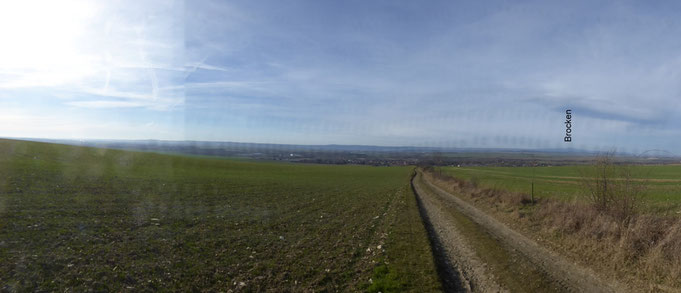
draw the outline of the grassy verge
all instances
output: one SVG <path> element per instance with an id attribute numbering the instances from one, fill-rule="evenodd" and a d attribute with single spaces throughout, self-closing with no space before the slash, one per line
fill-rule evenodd
<path id="1" fill-rule="evenodd" d="M 485 228 L 474 222 L 451 205 L 448 216 L 452 221 L 461 235 L 471 247 L 474 247 L 477 257 L 486 264 L 488 265 L 498 282 L 511 292 L 556 292 L 557 290 L 550 280 L 550 276 L 545 272 L 539 269 L 519 253 L 513 249 L 506 246 L 498 239 L 486 231 Z M 423 189 L 431 195 L 436 196 L 437 192 L 431 189 L 428 184 L 419 184 Z M 445 201 L 439 200 L 441 205 L 446 205 Z"/>
<path id="2" fill-rule="evenodd" d="M 182 291 L 364 291 L 382 259 L 404 289 L 433 285 L 437 277 L 428 254 L 418 253 L 403 259 L 407 250 L 428 251 L 424 227 L 397 225 L 412 221 L 416 205 L 408 202 L 409 194 L 405 192 L 411 169 L 352 166 L 333 166 L 260 163 L 66 146 L 61 145 L 2 140 L 0 144 L 0 283 L 7 291 L 155 291 L 160 289 Z M 386 242 L 379 251 L 375 250 L 382 240 Z M 402 244 L 404 239 L 411 239 L 410 244 Z"/>
<path id="3" fill-rule="evenodd" d="M 501 189 L 487 188 L 470 181 L 431 173 L 427 175 L 430 181 L 449 191 L 464 195 L 463 198 L 530 237 L 563 254 L 585 267 L 589 267 L 600 273 L 602 277 L 620 280 L 636 291 L 657 291 L 681 287 L 681 221 L 677 215 L 660 215 L 644 210 L 625 222 L 605 213 L 600 212 L 583 201 L 567 201 L 545 196 L 532 205 L 528 195 Z"/>

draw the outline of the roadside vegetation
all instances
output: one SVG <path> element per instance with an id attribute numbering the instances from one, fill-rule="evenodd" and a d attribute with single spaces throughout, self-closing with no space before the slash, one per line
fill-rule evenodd
<path id="1" fill-rule="evenodd" d="M 681 201 L 680 179 L 675 171 L 681 171 L 681 166 L 630 166 L 614 163 L 611 156 L 604 156 L 596 159 L 591 166 L 548 167 L 486 168 L 443 168 L 443 175 L 431 168 L 426 176 L 430 181 L 451 192 L 457 194 L 516 229 L 563 254 L 582 265 L 593 269 L 607 279 L 616 279 L 630 286 L 635 291 L 673 291 L 681 286 L 681 220 L 678 209 Z M 535 182 L 535 197 L 531 195 L 530 185 Z"/>
<path id="2" fill-rule="evenodd" d="M 442 173 L 473 183 L 482 188 L 498 189 L 525 194 L 531 194 L 533 183 L 535 198 L 553 198 L 566 201 L 581 200 L 585 197 L 584 177 L 593 177 L 595 160 L 593 158 L 590 164 L 562 166 L 540 167 L 442 167 Z M 640 196 L 640 209 L 658 213 L 675 213 L 681 209 L 681 164 L 659 165 L 624 165 L 620 162 L 611 159 L 612 164 L 627 169 L 618 171 L 620 174 L 610 174 L 613 181 L 623 181 L 622 171 L 629 173 L 630 181 L 634 183 L 644 183 Z"/>
<path id="3" fill-rule="evenodd" d="M 437 191 L 419 175 L 414 180 L 414 186 L 430 215 L 430 220 L 433 224 L 438 226 L 437 230 L 438 236 L 446 244 L 449 254 L 442 257 L 450 257 L 454 268 L 458 271 L 457 275 L 462 275 L 459 282 L 464 283 L 464 290 L 474 288 L 474 292 L 502 292 L 506 290 L 513 292 L 563 292 L 567 289 L 553 278 L 547 270 L 537 265 L 520 251 L 508 243 L 520 241 L 516 239 L 502 239 L 500 230 L 496 230 L 490 225 L 482 224 L 481 219 L 472 217 L 469 209 L 463 207 Z M 454 292 L 462 289 L 454 287 Z"/>
<path id="4" fill-rule="evenodd" d="M 0 141 L 0 291 L 194 291 L 271 292 L 302 291 L 438 291 L 440 286 L 428 241 L 409 183 L 412 168 L 405 167 L 328 166 L 254 162 L 155 154 L 7 140 Z"/>

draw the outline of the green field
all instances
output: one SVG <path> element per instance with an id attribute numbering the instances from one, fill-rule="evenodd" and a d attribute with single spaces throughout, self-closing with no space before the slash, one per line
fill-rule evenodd
<path id="1" fill-rule="evenodd" d="M 154 291 L 160 289 L 182 291 L 389 291 L 393 289 L 425 291 L 437 291 L 440 287 L 427 238 L 409 183 L 412 167 L 325 166 L 253 162 L 100 149 L 7 140 L 0 141 L 0 291 L 87 291 Z"/>
<path id="2" fill-rule="evenodd" d="M 583 165 L 576 166 L 528 167 L 443 167 L 442 172 L 462 179 L 476 181 L 481 187 L 496 188 L 530 194 L 533 181 L 535 197 L 553 197 L 566 199 L 581 198 L 584 193 L 584 189 L 582 185 L 584 175 L 590 173 L 589 166 Z M 648 206 L 660 209 L 675 209 L 681 205 L 681 165 L 636 165 L 631 167 L 634 180 L 640 182 L 646 186 L 646 190 L 643 196 L 645 202 Z"/>

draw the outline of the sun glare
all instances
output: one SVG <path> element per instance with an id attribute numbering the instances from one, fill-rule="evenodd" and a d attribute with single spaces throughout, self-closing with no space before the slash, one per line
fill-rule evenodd
<path id="1" fill-rule="evenodd" d="M 0 46 L 0 87 L 18 87 L 34 85 L 47 85 L 56 84 L 81 77 L 90 71 L 88 57 L 82 50 L 88 25 L 97 12 L 91 1 L 66 0 L 64 1 L 6 1 L 0 2 L 0 36 L 2 36 L 2 46 Z"/>

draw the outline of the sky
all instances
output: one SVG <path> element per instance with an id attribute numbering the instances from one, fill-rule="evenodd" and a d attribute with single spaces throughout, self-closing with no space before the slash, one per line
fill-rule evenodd
<path id="1" fill-rule="evenodd" d="M 210 1 L 26 1 L 4 1 L 0 3 L 0 137 L 195 140 L 298 144 L 329 144 L 487 148 L 565 148 L 636 153 L 658 148 L 681 156 L 681 2 L 677 1 L 263 1 L 244 0 Z M 572 143 L 564 143 L 566 110 L 572 109 Z"/>

